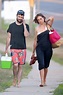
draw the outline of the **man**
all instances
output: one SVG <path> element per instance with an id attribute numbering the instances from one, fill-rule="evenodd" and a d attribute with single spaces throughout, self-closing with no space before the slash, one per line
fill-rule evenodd
<path id="1" fill-rule="evenodd" d="M 6 44 L 6 48 L 5 53 L 9 52 L 8 51 L 8 48 L 10 44 L 10 49 L 12 58 L 13 66 L 13 76 L 14 74 L 13 82 L 13 86 L 17 86 L 16 85 L 19 87 L 20 86 L 20 82 L 22 73 L 22 65 L 25 64 L 26 54 L 26 37 L 30 36 L 29 35 L 29 25 L 27 24 L 25 24 L 24 17 L 24 11 L 23 10 L 19 10 L 17 13 L 16 18 L 16 22 L 14 22 L 10 24 L 8 29 L 7 32 L 8 34 Z"/>

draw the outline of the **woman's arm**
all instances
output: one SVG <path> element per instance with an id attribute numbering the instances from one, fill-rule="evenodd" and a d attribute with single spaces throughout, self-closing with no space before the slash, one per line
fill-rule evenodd
<path id="1" fill-rule="evenodd" d="M 32 52 L 34 56 L 35 52 L 37 44 L 37 31 L 35 29 L 35 34 L 33 46 L 33 49 Z"/>
<path id="2" fill-rule="evenodd" d="M 52 16 L 50 17 L 49 17 L 47 21 L 46 21 L 48 26 L 51 27 L 52 27 L 53 21 L 54 21 L 54 17 Z"/>

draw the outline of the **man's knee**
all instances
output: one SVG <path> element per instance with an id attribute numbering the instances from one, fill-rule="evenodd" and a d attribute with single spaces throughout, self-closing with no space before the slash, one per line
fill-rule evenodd
<path id="1" fill-rule="evenodd" d="M 18 63 L 14 64 L 13 63 L 13 67 L 16 67 L 14 68 L 18 67 Z"/>

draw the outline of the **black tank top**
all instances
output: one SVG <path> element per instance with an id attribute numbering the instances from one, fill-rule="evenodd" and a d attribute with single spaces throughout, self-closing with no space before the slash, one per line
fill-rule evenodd
<path id="1" fill-rule="evenodd" d="M 46 30 L 38 35 L 37 36 L 37 41 L 38 45 L 36 46 L 40 46 L 44 49 L 52 48 L 49 38 L 49 30 Z"/>

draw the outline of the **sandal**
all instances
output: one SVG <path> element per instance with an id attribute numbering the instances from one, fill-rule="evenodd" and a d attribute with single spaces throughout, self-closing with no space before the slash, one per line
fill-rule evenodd
<path id="1" fill-rule="evenodd" d="M 40 85 L 38 86 L 43 87 L 45 85 Z"/>
<path id="2" fill-rule="evenodd" d="M 37 57 L 33 56 L 35 57 L 31 58 L 30 65 L 36 64 L 35 63 L 37 59 Z"/>

